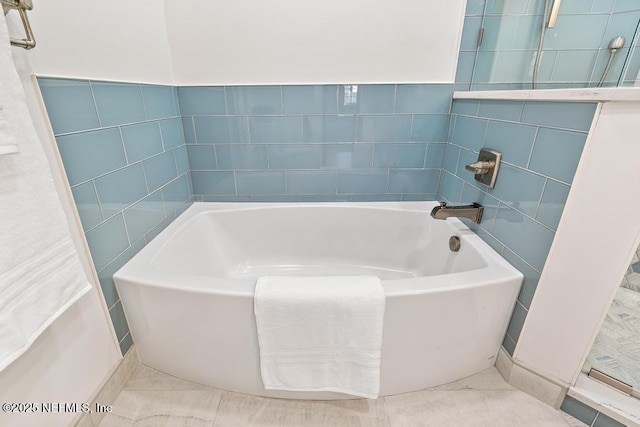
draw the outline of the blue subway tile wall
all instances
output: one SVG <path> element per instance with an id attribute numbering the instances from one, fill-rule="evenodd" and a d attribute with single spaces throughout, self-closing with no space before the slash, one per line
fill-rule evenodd
<path id="1" fill-rule="evenodd" d="M 449 141 L 444 154 L 442 175 L 439 190 L 440 198 L 453 203 L 481 203 L 485 208 L 483 220 L 480 225 L 464 221 L 506 259 L 522 272 L 525 277 L 503 345 L 509 353 L 513 353 L 558 225 L 597 105 L 593 103 L 548 102 L 457 99 L 453 102 Z M 478 150 L 483 147 L 500 151 L 503 156 L 495 188 L 491 189 L 476 182 L 473 175 L 464 166 L 477 160 Z"/>
<path id="2" fill-rule="evenodd" d="M 39 78 L 38 81 L 71 189 L 120 346 L 123 355 L 133 343 L 112 278 L 113 274 L 175 218 L 191 204 L 193 200 L 188 155 L 182 124 L 177 92 L 174 87 L 46 78 Z M 216 104 L 209 99 L 204 102 L 201 97 L 214 94 L 206 91 L 182 102 L 189 108 L 199 108 L 202 103 L 216 113 Z"/>
<path id="3" fill-rule="evenodd" d="M 432 200 L 436 197 L 448 135 L 450 106 L 453 88 L 452 84 L 394 84 L 362 85 L 341 85 L 196 87 L 179 87 L 178 92 L 196 200 L 235 201 L 295 201 Z"/>

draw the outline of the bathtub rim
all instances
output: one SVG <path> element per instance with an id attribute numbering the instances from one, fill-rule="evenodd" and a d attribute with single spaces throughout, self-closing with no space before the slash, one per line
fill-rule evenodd
<path id="1" fill-rule="evenodd" d="M 428 213 L 438 205 L 438 201 L 403 201 L 399 202 L 265 202 L 254 203 L 236 202 L 195 202 L 173 221 L 117 271 L 113 277 L 116 287 L 129 285 L 134 282 L 136 285 L 205 293 L 253 297 L 256 280 L 250 279 L 234 279 L 217 276 L 205 276 L 160 270 L 152 265 L 153 259 L 162 248 L 169 243 L 170 237 L 188 225 L 191 219 L 208 212 L 223 211 L 251 211 L 278 208 L 327 207 L 424 213 L 428 221 L 440 221 L 431 218 Z M 487 265 L 482 268 L 456 273 L 410 278 L 381 280 L 386 297 L 422 294 L 426 293 L 490 285 L 500 281 L 523 280 L 524 275 L 509 263 L 480 237 L 457 218 L 453 217 L 444 220 L 463 243 L 472 246 Z"/>

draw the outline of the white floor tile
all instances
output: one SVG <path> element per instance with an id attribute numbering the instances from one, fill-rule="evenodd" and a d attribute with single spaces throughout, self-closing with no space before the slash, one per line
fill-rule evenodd
<path id="1" fill-rule="evenodd" d="M 146 366 L 140 365 L 133 374 L 126 384 L 123 390 L 199 390 L 210 389 L 210 387 L 177 378 Z"/>
<path id="2" fill-rule="evenodd" d="M 563 412 L 562 414 L 570 427 L 589 427 L 588 425 L 570 415 Z"/>
<path id="3" fill-rule="evenodd" d="M 286 426 L 324 427 L 379 426 L 390 426 L 382 399 L 372 400 L 366 399 L 320 401 L 290 400 L 265 398 L 228 392 L 224 392 L 215 423 L 215 427 L 232 427 L 241 426 L 246 427 L 271 426 L 275 427 Z"/>
<path id="4" fill-rule="evenodd" d="M 506 383 L 495 367 L 492 367 L 477 374 L 457 381 L 433 388 L 432 390 L 448 391 L 463 390 L 516 390 L 514 387 Z"/>
<path id="5" fill-rule="evenodd" d="M 534 427 L 551 426 L 567 427 L 567 423 L 560 412 L 520 391 L 494 390 L 475 391 L 471 390 L 459 391 L 446 391 L 426 390 L 408 394 L 386 397 L 385 401 L 392 427 L 428 426 L 441 427 L 506 427 L 527 426 Z"/>
<path id="6" fill-rule="evenodd" d="M 123 390 L 116 400 L 113 405 L 113 412 L 105 416 L 100 425 L 104 427 L 147 426 L 177 426 L 210 427 L 213 423 L 222 393 L 220 390 L 210 389 L 204 390 L 151 391 L 129 390 Z"/>
<path id="7" fill-rule="evenodd" d="M 505 427 L 527 426 L 536 427 L 579 427 L 571 418 L 507 384 L 494 367 L 467 378 L 432 389 L 372 400 L 366 399 L 315 401 L 264 398 L 219 390 L 179 379 L 144 366 L 139 366 L 113 404 L 113 411 L 102 420 L 101 426 L 156 426 L 277 427 L 338 427 L 347 426 L 378 427 L 409 427 L 413 426 L 460 427 L 470 426 Z"/>

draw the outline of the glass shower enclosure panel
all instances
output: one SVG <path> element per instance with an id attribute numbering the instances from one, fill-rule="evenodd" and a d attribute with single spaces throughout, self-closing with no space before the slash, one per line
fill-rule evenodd
<path id="1" fill-rule="evenodd" d="M 640 247 L 638 247 L 635 254 L 606 317 L 600 331 L 597 336 L 582 371 L 588 373 L 594 369 L 627 385 L 633 387 L 633 393 L 637 398 L 640 391 Z"/>
<path id="2" fill-rule="evenodd" d="M 471 87 L 472 90 L 527 89 L 539 89 L 631 85 L 637 85 L 640 59 L 636 49 L 640 19 L 640 1 L 568 0 L 486 0 Z M 558 5 L 555 26 L 548 27 L 554 5 Z M 614 49 L 610 48 L 613 39 L 618 39 Z"/>
<path id="3" fill-rule="evenodd" d="M 624 68 L 620 86 L 631 87 L 640 87 L 640 48 L 639 50 L 638 45 L 640 34 L 640 24 L 636 33 L 633 47 L 630 51 Z"/>
<path id="4" fill-rule="evenodd" d="M 514 89 L 531 88 L 530 84 L 542 20 L 542 9 L 536 6 L 535 2 L 530 5 L 526 2 L 502 2 L 490 0 L 486 3 L 473 77 L 472 90 L 494 89 Z"/>

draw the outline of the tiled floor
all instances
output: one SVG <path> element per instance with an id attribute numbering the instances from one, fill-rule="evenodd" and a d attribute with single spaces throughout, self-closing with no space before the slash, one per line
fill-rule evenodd
<path id="1" fill-rule="evenodd" d="M 466 426 L 509 427 L 519 426 L 548 427 L 585 426 L 579 422 L 505 383 L 499 373 L 493 368 L 459 381 L 431 389 L 373 400 L 310 401 L 263 398 L 219 390 L 175 378 L 144 366 L 139 366 L 114 402 L 113 411 L 102 420 L 101 426 L 215 426 L 220 427 L 279 426 L 325 426 L 329 427 L 352 426 L 415 426 L 462 427 Z"/>

